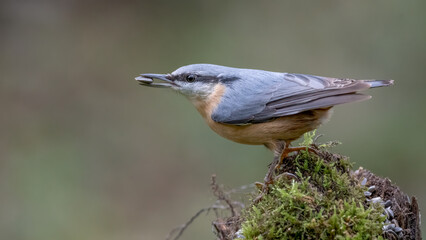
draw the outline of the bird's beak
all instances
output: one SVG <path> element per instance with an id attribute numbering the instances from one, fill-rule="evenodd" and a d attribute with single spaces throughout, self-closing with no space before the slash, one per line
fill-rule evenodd
<path id="1" fill-rule="evenodd" d="M 170 77 L 170 75 L 164 74 L 152 74 L 148 73 L 150 74 L 142 74 L 138 77 L 134 78 L 139 82 L 140 85 L 151 87 L 162 88 L 169 88 L 174 86 L 178 86 L 175 82 L 169 79 Z M 157 83 L 152 80 L 154 79 L 158 79 L 164 81 L 166 82 Z"/>

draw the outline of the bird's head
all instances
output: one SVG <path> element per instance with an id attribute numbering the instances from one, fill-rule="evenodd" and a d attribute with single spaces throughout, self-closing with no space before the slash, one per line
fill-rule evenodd
<path id="1" fill-rule="evenodd" d="M 138 77 L 135 78 L 141 85 L 150 87 L 165 88 L 171 88 L 181 93 L 191 99 L 196 99 L 201 100 L 205 99 L 213 93 L 217 84 L 227 84 L 238 79 L 239 79 L 239 69 L 235 68 L 209 64 L 194 64 L 181 67 L 169 74 L 142 74 Z M 154 82 L 153 79 L 163 80 L 161 82 Z"/>

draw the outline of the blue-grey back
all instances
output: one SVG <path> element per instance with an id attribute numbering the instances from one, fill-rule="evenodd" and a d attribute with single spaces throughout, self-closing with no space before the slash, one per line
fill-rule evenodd
<path id="1" fill-rule="evenodd" d="M 217 122 L 232 124 L 240 124 L 264 122 L 274 118 L 295 114 L 312 109 L 328 107 L 343 103 L 362 100 L 370 97 L 354 93 L 371 87 L 367 82 L 348 79 L 341 79 L 299 74 L 281 73 L 249 69 L 234 69 L 226 73 L 228 78 L 233 78 L 234 80 L 228 82 L 224 81 L 226 89 L 221 101 L 215 110 L 212 115 L 212 119 Z"/>

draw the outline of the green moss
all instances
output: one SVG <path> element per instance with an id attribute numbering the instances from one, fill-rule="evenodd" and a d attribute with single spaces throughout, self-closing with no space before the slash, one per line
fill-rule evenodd
<path id="1" fill-rule="evenodd" d="M 269 193 L 264 195 L 260 201 L 246 209 L 243 214 L 242 232 L 246 239 L 378 239 L 382 239 L 382 224 L 386 218 L 382 215 L 383 207 L 379 205 L 368 205 L 363 192 L 367 190 L 350 177 L 351 164 L 347 159 L 333 155 L 325 155 L 320 157 L 306 152 L 301 152 L 296 156 L 286 160 L 283 172 L 288 172 L 296 174 L 299 180 L 278 179 L 270 188 Z"/>

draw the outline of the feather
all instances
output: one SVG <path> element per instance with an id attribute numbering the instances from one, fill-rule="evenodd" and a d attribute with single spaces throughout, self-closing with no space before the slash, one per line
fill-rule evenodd
<path id="1" fill-rule="evenodd" d="M 266 71 L 241 69 L 240 79 L 228 83 L 226 90 L 219 104 L 212 114 L 212 119 L 216 122 L 238 125 L 252 123 L 260 123 L 269 121 L 276 118 L 291 115 L 310 110 L 321 108 L 331 107 L 335 105 L 369 99 L 371 97 L 356 93 L 369 88 L 390 85 L 394 82 L 385 80 L 360 80 L 332 78 L 309 75 L 271 72 Z"/>

